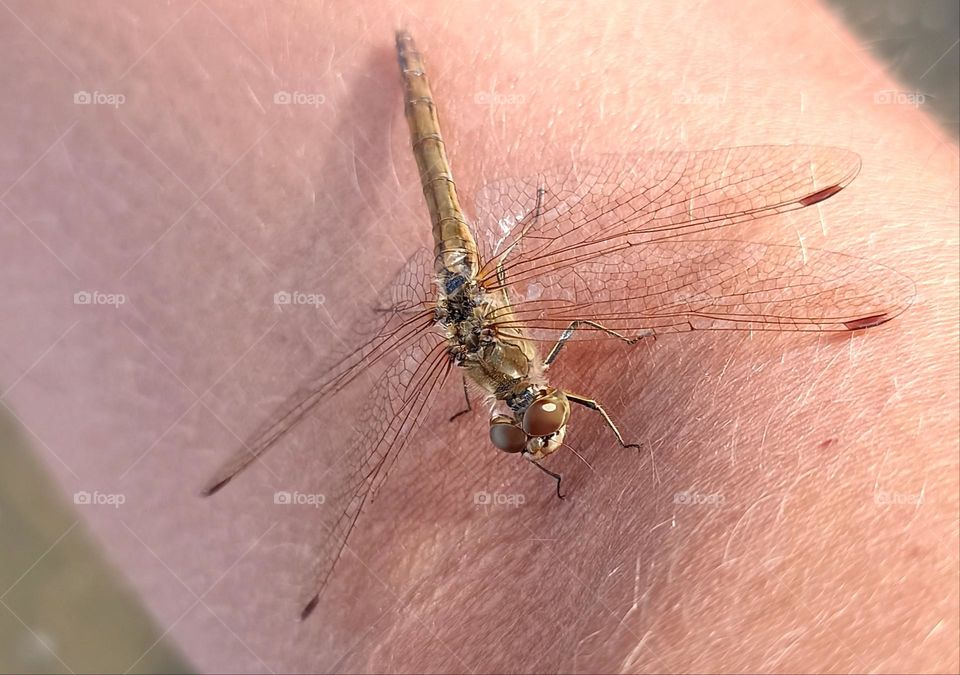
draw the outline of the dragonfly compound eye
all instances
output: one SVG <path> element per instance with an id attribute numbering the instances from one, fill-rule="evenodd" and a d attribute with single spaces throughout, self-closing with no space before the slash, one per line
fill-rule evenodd
<path id="1" fill-rule="evenodd" d="M 536 399 L 525 411 L 522 425 L 523 429 L 528 435 L 541 437 L 553 434 L 566 424 L 569 414 L 569 402 L 563 394 L 555 391 L 551 391 Z"/>
<path id="2" fill-rule="evenodd" d="M 522 429 L 515 424 L 509 417 L 503 416 L 498 416 L 491 419 L 490 434 L 490 438 L 493 445 L 502 451 L 512 453 L 522 452 L 526 448 L 527 440 L 527 436 Z"/>

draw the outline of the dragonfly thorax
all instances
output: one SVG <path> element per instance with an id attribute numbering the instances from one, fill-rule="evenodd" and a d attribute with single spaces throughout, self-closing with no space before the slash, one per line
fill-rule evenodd
<path id="1" fill-rule="evenodd" d="M 472 355 L 480 351 L 491 339 L 489 332 L 484 329 L 482 307 L 484 303 L 484 293 L 480 285 L 461 274 L 448 274 L 440 275 L 438 283 L 439 291 L 436 303 L 435 319 L 438 325 L 444 328 L 448 343 L 448 353 L 452 361 L 458 366 L 467 367 L 466 362 Z"/>
<path id="2" fill-rule="evenodd" d="M 440 276 L 438 283 L 440 292 L 438 294 L 436 320 L 443 325 L 460 324 L 471 320 L 476 314 L 475 309 L 482 300 L 483 291 L 477 283 L 460 274 L 445 273 Z"/>

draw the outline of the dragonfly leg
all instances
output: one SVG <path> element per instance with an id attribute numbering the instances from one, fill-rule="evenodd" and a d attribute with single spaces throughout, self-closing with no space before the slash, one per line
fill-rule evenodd
<path id="1" fill-rule="evenodd" d="M 562 477 L 560 474 L 550 471 L 544 467 L 535 460 L 529 459 L 530 462 L 540 470 L 551 477 L 556 481 L 556 485 L 557 497 L 560 499 L 564 499 L 565 495 L 561 494 L 560 488 Z"/>
<path id="2" fill-rule="evenodd" d="M 459 417 L 472 411 L 472 405 L 471 405 L 467 383 L 465 375 L 463 377 L 463 390 L 466 404 L 466 408 L 458 412 L 449 418 L 449 421 L 452 422 Z"/>
<path id="3" fill-rule="evenodd" d="M 625 443 L 620 432 L 604 408 L 595 400 L 574 394 L 566 390 L 564 393 L 570 401 L 578 404 L 600 413 L 616 437 L 621 446 L 625 448 L 635 448 L 640 449 L 640 445 L 635 443 Z"/>
<path id="4" fill-rule="evenodd" d="M 646 337 L 656 337 L 654 329 L 648 329 L 633 337 L 629 337 L 610 329 L 596 322 L 587 320 L 574 320 L 563 332 L 557 342 L 551 350 L 544 361 L 544 366 L 548 367 L 555 361 L 564 345 L 572 336 L 577 329 L 583 326 L 588 326 L 606 333 L 623 341 L 631 345 Z"/>

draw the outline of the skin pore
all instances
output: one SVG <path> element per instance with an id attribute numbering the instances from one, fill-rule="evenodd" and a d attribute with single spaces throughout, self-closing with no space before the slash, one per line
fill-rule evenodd
<path id="1" fill-rule="evenodd" d="M 26 4 L 13 9 L 57 52 L 57 59 L 17 32 L 36 54 L 23 68 L 45 86 L 31 91 L 37 112 L 4 141 L 20 161 L 3 176 L 13 271 L 33 298 L 29 311 L 46 338 L 24 331 L 11 335 L 6 380 L 13 381 L 61 331 L 57 319 L 75 313 L 80 327 L 5 400 L 57 456 L 45 455 L 66 494 L 93 485 L 129 495 L 121 513 L 95 512 L 88 522 L 158 619 L 200 669 L 390 671 L 954 671 L 958 668 L 957 413 L 957 149 L 921 110 L 875 103 L 875 92 L 899 88 L 837 21 L 816 4 L 642 4 L 623 0 L 603 3 L 402 3 L 259 5 L 214 2 L 132 10 L 103 25 L 97 11 L 64 6 L 59 22 Z M 797 143 L 845 146 L 861 154 L 864 168 L 850 189 L 788 218 L 741 227 L 723 237 L 838 250 L 889 265 L 917 281 L 917 301 L 907 313 L 880 328 L 840 336 L 691 333 L 636 344 L 568 345 L 550 374 L 553 382 L 601 401 L 638 453 L 621 449 L 597 414 L 575 408 L 566 439 L 578 452 L 559 451 L 546 466 L 563 474 L 567 500 L 557 501 L 552 480 L 489 444 L 484 410 L 446 423 L 463 406 L 459 379 L 453 377 L 362 520 L 314 617 L 295 621 L 324 532 L 321 506 L 275 504 L 276 491 L 335 494 L 341 457 L 373 400 L 362 387 L 349 390 L 214 498 L 196 497 L 204 478 L 296 387 L 306 384 L 360 337 L 404 260 L 429 241 L 429 225 L 405 128 L 392 34 L 403 24 L 424 52 L 454 173 L 469 214 L 471 193 L 499 175 L 527 175 L 576 153 Z M 61 300 L 82 288 L 117 289 L 130 299 L 121 315 L 88 314 Z M 61 104 L 80 88 L 127 93 L 117 110 Z M 295 289 L 324 296 L 314 307 L 277 309 L 273 293 Z M 64 139 L 25 178 L 17 179 L 61 133 Z M 280 90 L 308 95 L 289 105 L 272 102 Z M 40 247 L 13 213 L 46 243 Z"/>

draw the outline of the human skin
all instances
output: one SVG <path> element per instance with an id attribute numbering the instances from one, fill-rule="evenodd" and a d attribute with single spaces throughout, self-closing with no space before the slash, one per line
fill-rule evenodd
<path id="1" fill-rule="evenodd" d="M 3 346 L 4 402 L 23 422 L 68 496 L 81 489 L 125 494 L 123 508 L 78 510 L 157 618 L 200 669 L 210 671 L 957 671 L 958 565 L 957 149 L 920 109 L 875 103 L 875 93 L 899 88 L 827 12 L 814 4 L 440 3 L 267 5 L 213 1 L 81 8 L 8 1 L 3 29 L 11 105 L 3 109 L 2 224 L 5 280 Z M 599 420 L 577 410 L 567 437 L 591 468 L 568 452 L 549 461 L 563 475 L 569 498 L 558 502 L 546 477 L 488 444 L 481 410 L 455 426 L 442 421 L 461 406 L 456 381 L 443 392 L 426 428 L 410 444 L 361 522 L 313 618 L 296 621 L 325 521 L 321 510 L 273 504 L 275 490 L 327 493 L 365 403 L 362 391 L 349 391 L 211 500 L 197 496 L 204 480 L 292 390 L 317 375 L 361 332 L 403 260 L 428 242 L 429 228 L 403 117 L 391 31 L 402 24 L 415 35 L 427 60 L 453 167 L 467 205 L 478 186 L 499 175 L 531 172 L 569 154 L 638 148 L 694 149 L 763 143 L 839 145 L 862 154 L 864 170 L 849 190 L 793 218 L 739 229 L 728 236 L 839 250 L 885 263 L 917 281 L 917 301 L 904 315 L 876 329 L 838 336 L 693 333 L 638 344 L 566 349 L 554 376 L 564 385 L 602 400 L 641 455 L 619 449 Z M 279 311 L 271 296 L 284 288 L 324 294 L 323 308 Z M 85 288 L 126 294 L 120 309 L 73 305 L 72 294 Z M 80 89 L 126 94 L 118 109 L 69 104 Z M 478 491 L 524 496 L 518 508 L 476 508 Z M 317 107 L 273 105 L 278 90 L 323 94 Z M 713 503 L 677 504 L 680 492 L 716 496 Z M 483 103 L 489 92 L 519 96 L 497 107 Z"/>

